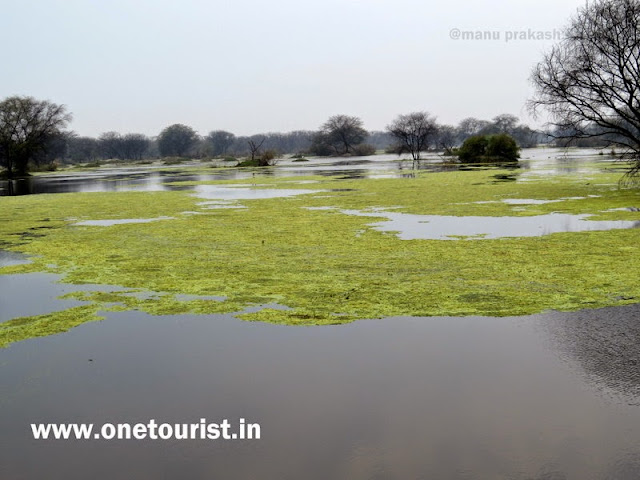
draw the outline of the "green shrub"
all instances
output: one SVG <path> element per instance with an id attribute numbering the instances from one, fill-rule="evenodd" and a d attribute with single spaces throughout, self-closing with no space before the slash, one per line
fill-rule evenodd
<path id="1" fill-rule="evenodd" d="M 240 160 L 236 166 L 239 167 L 257 167 L 262 166 L 260 163 L 260 159 L 258 158 L 253 159 L 247 158 L 248 159 Z"/>
<path id="2" fill-rule="evenodd" d="M 505 133 L 493 135 L 477 135 L 467 138 L 457 152 L 459 159 L 462 163 L 484 163 L 515 162 L 519 157 L 519 147 L 513 138 Z"/>
<path id="3" fill-rule="evenodd" d="M 488 138 L 486 153 L 486 157 L 498 159 L 496 161 L 506 161 L 515 162 L 519 157 L 519 147 L 513 138 L 507 134 L 501 133 L 502 134 L 490 135 Z"/>
<path id="4" fill-rule="evenodd" d="M 272 150 L 267 150 L 260 155 L 252 159 L 248 158 L 238 162 L 237 167 L 261 167 L 272 166 L 276 164 L 276 152 Z"/>
<path id="5" fill-rule="evenodd" d="M 488 142 L 487 136 L 481 135 L 475 135 L 466 139 L 458 150 L 458 155 L 461 162 L 468 163 L 479 162 L 485 156 Z"/>

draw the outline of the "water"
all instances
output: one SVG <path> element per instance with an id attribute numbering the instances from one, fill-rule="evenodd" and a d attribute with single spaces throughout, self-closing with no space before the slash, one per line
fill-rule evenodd
<path id="1" fill-rule="evenodd" d="M 592 215 L 584 214 L 577 215 L 554 213 L 543 215 L 517 217 L 503 216 L 499 217 L 479 216 L 455 216 L 419 215 L 385 211 L 381 210 L 369 212 L 354 210 L 339 210 L 343 213 L 351 215 L 374 217 L 382 217 L 387 220 L 370 224 L 376 230 L 396 233 L 399 238 L 405 240 L 425 239 L 454 240 L 464 237 L 472 239 L 492 239 L 510 237 L 522 237 L 541 236 L 563 232 L 600 231 L 617 229 L 640 228 L 640 221 L 597 221 L 587 219 Z"/>
<path id="2" fill-rule="evenodd" d="M 239 321 L 228 315 L 151 316 L 138 311 L 106 312 L 104 321 L 87 323 L 62 334 L 22 341 L 0 350 L 0 479 L 25 480 L 49 478 L 110 480 L 115 478 L 330 479 L 385 479 L 636 480 L 640 463 L 640 304 L 623 307 L 568 313 L 550 312 L 530 317 L 396 318 L 358 321 L 344 326 L 292 327 Z M 30 434 L 32 422 L 145 423 L 153 418 L 159 422 L 182 423 L 244 419 L 261 424 L 262 438 L 256 441 L 146 440 L 35 441 Z M 36 177 L 24 183 L 22 193 L 48 193 L 81 191 L 194 189 L 166 182 L 216 179 L 253 180 L 253 172 L 225 171 L 200 176 L 140 169 L 107 170 L 78 177 Z M 0 275 L 0 321 L 65 309 L 85 302 L 56 298 L 75 290 L 123 290 L 116 286 L 65 285 L 53 274 Z M 352 177 L 413 174 L 410 166 L 400 171 L 395 158 L 314 159 L 306 164 L 284 163 L 270 175 L 339 174 Z M 217 200 L 208 207 L 231 207 L 237 199 L 269 198 L 276 190 L 204 186 L 196 188 L 196 194 Z M 503 181 L 525 178 L 530 173 L 571 173 L 576 161 L 559 159 L 542 149 L 531 152 L 531 162 Z M 388 219 L 381 228 L 415 234 L 441 220 L 390 212 L 366 213 Z M 455 217 L 463 233 L 442 224 L 438 233 L 475 235 L 492 220 Z M 500 217 L 500 222 L 526 222 L 522 225 L 497 225 L 489 234 L 530 228 L 539 233 L 533 217 Z M 29 262 L 25 256 L 0 250 L 0 266 Z M 585 226 L 590 219 L 552 217 L 556 223 Z M 392 227 L 388 215 L 400 215 L 401 223 Z M 437 170 L 436 159 L 428 159 L 423 166 Z M 144 298 L 154 292 L 131 292 Z"/>
<path id="3" fill-rule="evenodd" d="M 79 291 L 123 291 L 122 287 L 97 285 L 75 285 L 60 283 L 62 276 L 58 275 L 38 272 L 34 273 L 6 275 L 0 275 L 0 323 L 19 317 L 39 315 L 87 304 L 87 302 L 68 299 L 60 299 L 59 297 L 68 293 Z M 0 357 L 4 351 L 0 349 Z"/>
<path id="4" fill-rule="evenodd" d="M 305 194 L 319 193 L 322 190 L 298 189 L 280 189 L 258 188 L 252 188 L 248 185 L 245 186 L 241 185 L 230 186 L 224 187 L 216 185 L 195 185 L 194 190 L 196 196 L 203 199 L 228 201 L 237 200 L 253 200 L 260 199 L 281 198 Z M 225 206 L 219 204 L 218 207 Z M 225 205 L 228 207 L 233 205 Z"/>
<path id="5" fill-rule="evenodd" d="M 0 249 L 0 268 L 5 266 L 18 265 L 22 264 L 29 263 L 29 259 L 26 255 L 16 252 Z"/>
<path id="6" fill-rule="evenodd" d="M 365 479 L 447 478 L 452 479 L 504 478 L 515 479 L 636 479 L 640 457 L 639 378 L 635 367 L 640 358 L 639 333 L 640 306 L 566 314 L 556 313 L 517 318 L 394 318 L 362 321 L 343 326 L 300 328 L 245 322 L 226 316 L 178 316 L 152 317 L 140 312 L 109 313 L 106 321 L 86 324 L 60 335 L 21 342 L 0 352 L 0 478 L 17 479 L 65 478 L 69 479 L 160 478 Z M 197 422 L 203 417 L 212 422 L 227 419 L 261 423 L 262 439 L 255 441 L 95 441 L 36 441 L 31 438 L 30 422 L 146 423 L 150 418 L 169 423 Z"/>
<path id="7" fill-rule="evenodd" d="M 173 182 L 242 179 L 252 176 L 247 172 L 229 170 L 219 171 L 212 169 L 212 173 L 208 175 L 183 174 L 179 171 L 169 170 L 165 171 L 161 170 L 141 169 L 137 167 L 121 167 L 117 168 L 101 169 L 90 172 L 67 173 L 48 176 L 36 176 L 21 180 L 7 181 L 0 181 L 0 195 L 20 195 L 54 193 L 133 191 L 151 191 L 190 190 L 191 187 L 170 184 Z"/>
<path id="8" fill-rule="evenodd" d="M 124 224 L 147 223 L 164 220 L 174 219 L 174 217 L 169 217 L 161 216 L 163 217 L 151 218 L 125 219 L 86 220 L 74 223 L 74 225 L 79 226 L 110 226 Z"/>
<path id="9" fill-rule="evenodd" d="M 143 191 L 186 190 L 192 187 L 170 184 L 173 182 L 188 181 L 237 180 L 253 179 L 256 175 L 256 169 L 211 168 L 211 172 L 194 174 L 180 167 L 164 168 L 156 166 L 134 165 L 128 166 L 103 167 L 90 171 L 62 172 L 47 176 L 36 176 L 25 179 L 12 181 L 0 180 L 0 195 L 20 195 L 50 193 L 126 191 L 134 190 Z M 276 168 L 259 169 L 259 175 L 275 176 L 330 175 L 342 174 L 346 178 L 412 177 L 417 170 L 436 171 L 459 169 L 480 168 L 466 166 L 444 165 L 443 160 L 448 161 L 452 160 L 430 152 L 419 164 L 414 164 L 411 160 L 391 154 L 362 157 L 336 158 L 310 157 L 309 162 L 295 162 L 291 159 L 280 159 Z M 593 171 L 592 160 L 614 162 L 609 156 L 597 156 L 598 150 L 583 149 L 536 148 L 522 150 L 519 168 L 514 169 L 514 178 L 526 179 L 532 175 L 565 174 L 587 174 Z M 207 168 L 210 164 L 204 163 L 200 167 Z"/>

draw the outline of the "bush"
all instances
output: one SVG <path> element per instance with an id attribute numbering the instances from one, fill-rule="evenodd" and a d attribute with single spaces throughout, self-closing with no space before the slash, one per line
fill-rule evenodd
<path id="1" fill-rule="evenodd" d="M 312 143 L 309 150 L 314 155 L 324 157 L 329 156 L 336 155 L 336 150 L 331 146 L 325 136 L 327 135 L 317 134 L 312 138 Z"/>
<path id="2" fill-rule="evenodd" d="M 481 135 L 475 135 L 466 139 L 458 150 L 458 155 L 461 162 L 466 163 L 479 162 L 481 158 L 485 156 L 488 142 L 487 136 Z"/>
<path id="3" fill-rule="evenodd" d="M 273 150 L 267 150 L 259 156 L 252 159 L 248 158 L 244 160 L 238 162 L 237 167 L 261 167 L 272 166 L 276 164 L 276 152 Z"/>
<path id="4" fill-rule="evenodd" d="M 486 156 L 490 158 L 495 158 L 499 161 L 506 161 L 515 162 L 519 157 L 519 147 L 513 138 L 507 134 L 503 133 L 502 134 L 492 135 L 488 137 L 488 142 L 486 152 Z"/>
<path id="5" fill-rule="evenodd" d="M 387 154 L 394 154 L 401 155 L 403 152 L 402 146 L 397 144 L 389 144 L 385 150 L 386 155 Z"/>
<path id="6" fill-rule="evenodd" d="M 274 150 L 265 150 L 267 151 L 263 152 L 259 159 L 260 166 L 268 166 L 275 165 L 275 159 L 278 153 Z"/>
<path id="7" fill-rule="evenodd" d="M 235 166 L 240 167 L 258 167 L 259 165 L 259 159 L 253 159 L 253 160 L 249 158 L 250 159 L 239 160 L 237 165 Z"/>
<path id="8" fill-rule="evenodd" d="M 364 144 L 358 144 L 352 147 L 352 155 L 357 156 L 367 156 L 374 155 L 376 152 L 376 148 L 370 144 L 366 144 L 362 143 Z"/>
<path id="9" fill-rule="evenodd" d="M 51 172 L 55 171 L 59 168 L 59 164 L 57 161 L 54 161 L 50 162 L 38 165 L 34 165 L 30 166 L 30 170 L 33 172 Z"/>
<path id="10" fill-rule="evenodd" d="M 519 157 L 519 148 L 513 138 L 506 134 L 499 134 L 495 135 L 477 135 L 467 138 L 457 152 L 460 161 L 464 163 L 512 162 L 516 162 Z"/>
<path id="11" fill-rule="evenodd" d="M 163 162 L 164 165 L 178 165 L 190 160 L 188 158 L 180 157 L 165 157 L 164 161 Z"/>

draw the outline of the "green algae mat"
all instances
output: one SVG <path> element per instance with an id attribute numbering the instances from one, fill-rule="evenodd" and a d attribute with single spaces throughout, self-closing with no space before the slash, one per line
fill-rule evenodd
<path id="1" fill-rule="evenodd" d="M 58 273 L 66 283 L 118 285 L 117 292 L 81 291 L 66 296 L 86 302 L 82 306 L 38 316 L 17 318 L 0 324 L 0 346 L 19 340 L 62 332 L 81 323 L 101 318 L 101 312 L 135 309 L 158 315 L 232 313 L 241 319 L 295 325 L 338 324 L 360 319 L 396 316 L 506 316 L 532 314 L 550 309 L 573 310 L 636 303 L 640 298 L 639 228 L 490 239 L 459 237 L 447 240 L 402 240 L 393 232 L 382 232 L 370 225 L 382 219 L 344 214 L 344 209 L 370 213 L 382 210 L 414 214 L 458 216 L 463 223 L 466 216 L 507 216 L 530 217 L 552 213 L 589 214 L 593 220 L 640 221 L 640 189 L 619 187 L 619 174 L 593 173 L 586 178 L 574 176 L 532 177 L 524 181 L 498 181 L 514 172 L 496 170 L 418 174 L 411 178 L 343 179 L 336 177 L 306 177 L 280 178 L 255 177 L 252 188 L 309 190 L 304 195 L 236 201 L 235 208 L 218 208 L 190 191 L 82 193 L 0 197 L 0 248 L 29 254 L 32 263 L 0 268 L 0 275 L 34 272 Z M 83 225 L 86 220 L 124 220 L 128 219 L 156 219 L 147 223 L 117 223 L 110 226 Z M 209 182 L 226 188 L 235 182 Z"/>

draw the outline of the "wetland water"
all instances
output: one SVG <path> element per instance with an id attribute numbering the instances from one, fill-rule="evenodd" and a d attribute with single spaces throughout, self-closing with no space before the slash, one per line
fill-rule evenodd
<path id="1" fill-rule="evenodd" d="M 152 316 L 138 311 L 108 312 L 104 321 L 87 323 L 61 334 L 18 342 L 0 351 L 0 479 L 220 478 L 225 479 L 392 479 L 637 480 L 640 465 L 640 304 L 621 307 L 566 313 L 551 312 L 527 317 L 441 317 L 364 320 L 341 326 L 297 327 L 239 321 L 229 315 L 190 315 Z M 153 418 L 159 422 L 178 423 L 245 419 L 260 423 L 263 437 L 257 441 L 157 440 L 35 441 L 28 426 L 35 422 L 103 423 L 146 422 Z M 58 284 L 53 274 L 0 275 L 0 321 L 72 307 L 83 302 L 56 298 L 73 290 L 118 289 L 109 287 Z M 109 178 L 59 180 L 72 191 L 99 191 Z M 29 261 L 18 254 L 0 251 L 0 266 Z M 221 201 L 232 201 L 247 192 L 226 188 Z M 125 182 L 113 189 L 147 188 L 144 172 L 135 186 Z M 199 187 L 204 199 L 221 199 L 215 188 Z M 553 162 L 544 159 L 545 174 Z M 165 189 L 164 180 L 151 182 Z"/>
<path id="2" fill-rule="evenodd" d="M 82 325 L 64 334 L 16 343 L 0 353 L 0 477 L 4 479 L 77 478 L 214 478 L 317 479 L 422 478 L 475 479 L 479 478 L 542 479 L 636 479 L 640 461 L 640 379 L 638 373 L 640 307 L 632 306 L 577 313 L 556 313 L 514 318 L 395 318 L 361 321 L 342 326 L 302 328 L 243 322 L 228 316 L 151 316 L 138 312 L 109 313 L 105 321 Z M 262 424 L 261 441 L 34 441 L 27 426 L 33 422 L 145 422 L 150 418 L 172 423 L 196 422 L 200 419 L 243 418 Z"/>
<path id="3" fill-rule="evenodd" d="M 178 167 L 159 168 L 142 165 L 125 167 L 107 166 L 90 171 L 72 172 L 68 173 L 62 172 L 48 176 L 34 176 L 26 179 L 10 181 L 0 180 L 0 196 L 51 193 L 126 191 L 130 190 L 145 191 L 186 190 L 191 188 L 170 183 L 178 181 L 243 180 L 254 178 L 254 171 L 250 169 L 214 168 L 208 173 L 189 174 Z M 415 171 L 410 160 L 402 160 L 396 155 L 376 155 L 371 157 L 329 158 L 311 158 L 309 162 L 298 163 L 291 160 L 279 160 L 277 168 L 264 170 L 261 175 L 283 176 L 310 175 L 332 175 L 339 174 L 355 178 L 372 178 L 412 176 Z M 598 151 L 587 149 L 578 149 L 566 150 L 555 148 L 523 149 L 521 156 L 520 167 L 517 171 L 524 179 L 529 175 L 586 174 L 593 171 L 589 166 L 589 162 L 581 161 L 588 158 L 602 161 L 604 157 L 593 157 Z M 443 157 L 430 153 L 418 168 L 436 171 L 448 168 L 441 165 Z M 219 166 L 231 168 L 232 164 Z M 612 160 L 605 156 L 604 160 Z"/>
<path id="4" fill-rule="evenodd" d="M 599 221 L 589 220 L 589 215 L 574 215 L 555 213 L 543 215 L 524 217 L 450 216 L 426 215 L 415 215 L 385 211 L 365 212 L 342 209 L 342 213 L 359 216 L 382 217 L 388 221 L 378 222 L 369 225 L 378 230 L 397 233 L 398 237 L 405 240 L 422 239 L 431 239 L 448 240 L 460 238 L 491 239 L 495 238 L 540 236 L 563 232 L 598 231 L 617 229 L 640 228 L 640 221 Z"/>

